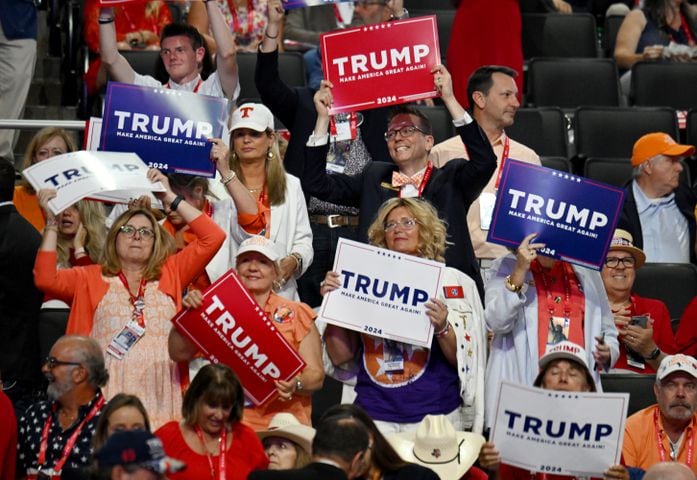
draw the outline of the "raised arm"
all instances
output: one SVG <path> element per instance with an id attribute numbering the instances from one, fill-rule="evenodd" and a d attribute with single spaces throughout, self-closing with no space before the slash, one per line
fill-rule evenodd
<path id="1" fill-rule="evenodd" d="M 117 46 L 116 32 L 114 20 L 114 13 L 113 8 L 102 8 L 98 19 L 99 25 L 99 43 L 101 60 L 106 66 L 111 77 L 118 82 L 133 83 L 135 79 L 135 72 L 128 62 L 119 52 Z"/>
<path id="2" fill-rule="evenodd" d="M 233 35 L 224 19 L 217 3 L 210 0 L 206 0 L 204 3 L 207 12 L 211 30 L 216 43 L 216 59 L 217 71 L 223 91 L 229 100 L 234 100 L 234 96 L 238 88 L 239 77 L 238 76 L 238 68 L 236 58 L 237 49 Z"/>

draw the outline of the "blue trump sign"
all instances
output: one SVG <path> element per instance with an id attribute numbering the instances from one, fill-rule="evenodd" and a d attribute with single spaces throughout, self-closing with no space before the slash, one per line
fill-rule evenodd
<path id="1" fill-rule="evenodd" d="M 487 241 L 509 247 L 516 248 L 527 234 L 538 233 L 534 241 L 546 244 L 540 253 L 582 266 L 601 270 L 623 203 L 623 190 L 613 186 L 567 173 L 514 160 L 508 159 L 504 165 L 490 229 Z"/>
<path id="2" fill-rule="evenodd" d="M 215 168 L 210 159 L 211 145 L 207 139 L 222 136 L 225 126 L 227 99 L 161 88 L 147 87 L 114 82 L 110 82 L 107 86 L 100 150 L 137 153 L 148 166 L 170 173 L 181 173 L 215 177 Z"/>

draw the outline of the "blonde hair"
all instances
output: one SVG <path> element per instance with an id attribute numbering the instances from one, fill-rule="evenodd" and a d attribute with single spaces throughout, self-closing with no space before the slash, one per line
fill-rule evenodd
<path id="1" fill-rule="evenodd" d="M 143 278 L 147 281 L 151 281 L 159 278 L 161 274 L 161 268 L 168 257 L 176 252 L 176 248 L 173 237 L 160 226 L 152 210 L 141 208 L 137 208 L 128 210 L 119 216 L 114 222 L 107 235 L 104 251 L 102 266 L 102 271 L 105 276 L 115 276 L 120 272 L 122 268 L 120 260 L 116 251 L 116 238 L 120 231 L 120 228 L 128 223 L 130 219 L 137 215 L 143 215 L 150 221 L 154 234 L 152 250 L 145 269 L 143 273 Z"/>
<path id="2" fill-rule="evenodd" d="M 387 217 L 396 208 L 403 207 L 407 209 L 419 225 L 418 235 L 417 256 L 443 262 L 446 245 L 447 230 L 445 222 L 439 218 L 436 210 L 428 201 L 412 198 L 393 198 L 384 202 L 377 213 L 375 219 L 368 229 L 369 242 L 377 247 L 387 248 L 384 229 Z"/>
<path id="3" fill-rule="evenodd" d="M 87 200 L 82 200 L 73 205 L 78 211 L 80 223 L 86 231 L 85 245 L 84 246 L 86 251 L 93 263 L 100 263 L 102 254 L 106 239 L 105 214 L 103 205 L 99 202 Z M 69 250 L 73 243 L 72 239 L 62 234 L 59 229 L 57 243 L 57 253 L 58 265 L 69 267 Z"/>
<path id="4" fill-rule="evenodd" d="M 22 171 L 38 162 L 35 161 L 37 150 L 54 137 L 58 137 L 62 139 L 66 145 L 67 149 L 66 153 L 78 150 L 71 134 L 59 127 L 47 127 L 38 131 L 34 136 L 28 145 L 25 151 L 22 162 Z M 33 189 L 25 179 L 21 179 L 21 185 L 34 194 Z"/>
<path id="5" fill-rule="evenodd" d="M 283 166 L 278 144 L 278 140 L 274 139 L 265 158 L 265 183 L 268 199 L 270 205 L 279 205 L 285 202 L 285 196 L 287 180 L 286 177 L 286 172 Z M 241 170 L 238 156 L 234 151 L 234 143 L 231 137 L 231 148 L 229 160 L 231 168 L 243 183 L 245 183 L 244 175 Z M 267 128 L 266 133 L 267 137 L 272 137 L 275 133 L 271 130 Z"/>

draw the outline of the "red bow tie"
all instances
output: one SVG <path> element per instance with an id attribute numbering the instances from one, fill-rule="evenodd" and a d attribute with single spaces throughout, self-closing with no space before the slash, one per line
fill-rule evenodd
<path id="1" fill-rule="evenodd" d="M 392 177 L 392 186 L 396 187 L 400 187 L 411 184 L 418 189 L 423 179 L 424 172 L 418 173 L 410 177 L 404 174 L 394 171 Z"/>

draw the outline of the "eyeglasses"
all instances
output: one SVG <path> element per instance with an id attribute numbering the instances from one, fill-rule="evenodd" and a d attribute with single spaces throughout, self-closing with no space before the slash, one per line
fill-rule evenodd
<path id="1" fill-rule="evenodd" d="M 42 364 L 47 365 L 50 370 L 58 366 L 81 366 L 82 364 L 78 362 L 63 361 L 59 360 L 52 356 L 48 356 L 43 360 Z"/>
<path id="2" fill-rule="evenodd" d="M 416 219 L 410 218 L 404 218 L 396 222 L 391 222 L 385 223 L 384 227 L 384 231 L 387 232 L 395 230 L 398 225 L 402 227 L 405 230 L 412 230 L 417 223 Z"/>
<path id="3" fill-rule="evenodd" d="M 413 125 L 409 125 L 411 126 L 406 126 L 399 128 L 388 130 L 384 135 L 386 141 L 394 140 L 399 132 L 400 137 L 404 138 L 408 137 L 412 135 L 417 131 L 425 135 L 427 133 L 417 127 Z"/>
<path id="4" fill-rule="evenodd" d="M 626 268 L 632 268 L 635 266 L 636 262 L 634 257 L 630 256 L 631 257 L 618 258 L 620 257 L 607 257 L 605 261 L 606 266 L 613 269 L 618 267 L 620 263 Z"/>
<path id="5" fill-rule="evenodd" d="M 372 5 L 385 5 L 387 4 L 383 1 L 355 1 L 354 3 L 354 7 L 358 6 L 365 7 Z"/>
<path id="6" fill-rule="evenodd" d="M 131 225 L 127 224 L 120 227 L 120 232 L 130 238 L 133 238 L 136 232 L 138 233 L 141 238 L 148 239 L 152 239 L 154 236 L 154 231 L 147 227 L 143 227 L 137 228 Z"/>

